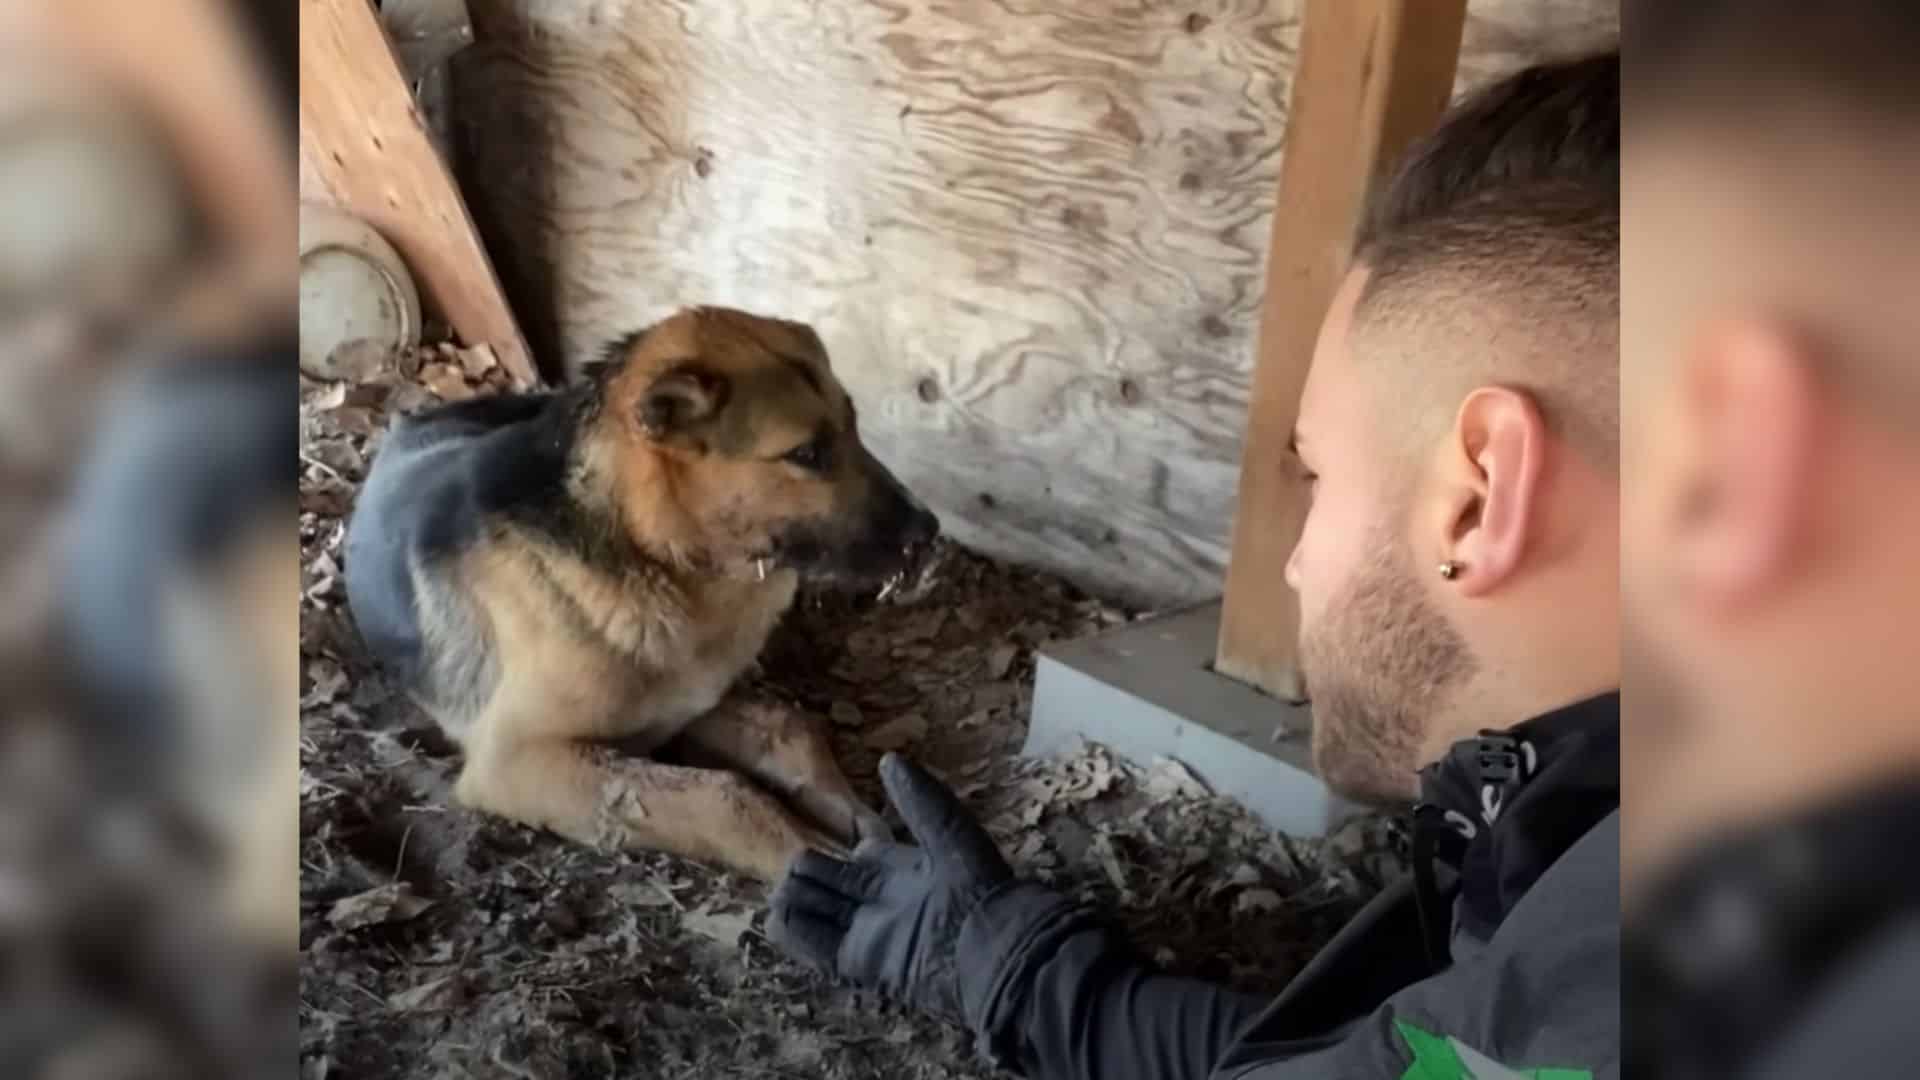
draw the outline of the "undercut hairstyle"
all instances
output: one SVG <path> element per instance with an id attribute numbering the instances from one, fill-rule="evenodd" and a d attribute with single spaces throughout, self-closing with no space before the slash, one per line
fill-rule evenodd
<path id="1" fill-rule="evenodd" d="M 1396 232 L 1439 217 L 1492 191 L 1508 191 L 1546 184 L 1569 183 L 1618 197 L 1620 166 L 1621 53 L 1617 47 L 1589 55 L 1539 64 L 1519 70 L 1476 91 L 1451 108 L 1435 130 L 1414 143 L 1388 182 L 1377 189 L 1368 206 L 1355 241 L 1362 254 Z"/>
<path id="2" fill-rule="evenodd" d="M 1389 381 L 1419 385 L 1424 406 L 1410 402 L 1408 431 L 1421 434 L 1452 417 L 1451 408 L 1476 386 L 1497 384 L 1527 391 L 1535 400 L 1549 429 L 1610 469 L 1617 469 L 1619 430 L 1618 331 L 1619 314 L 1620 50 L 1616 48 L 1529 67 L 1486 86 L 1449 111 L 1438 128 L 1416 144 L 1390 179 L 1373 196 L 1358 231 L 1354 259 L 1369 275 L 1355 312 L 1355 334 L 1421 341 L 1431 347 L 1366 351 L 1394 363 Z"/>

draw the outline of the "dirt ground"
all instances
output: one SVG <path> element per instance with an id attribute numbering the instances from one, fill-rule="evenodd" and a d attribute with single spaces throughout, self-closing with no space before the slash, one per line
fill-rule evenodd
<path id="1" fill-rule="evenodd" d="M 448 807 L 459 752 L 376 674 L 353 632 L 340 578 L 342 525 L 388 413 L 505 385 L 487 354 L 431 350 L 361 384 L 310 384 L 303 392 L 302 978 L 301 1049 L 305 1078 L 443 1077 L 878 1078 L 893 1080 L 988 1077 L 963 1032 L 829 982 L 783 959 L 762 936 L 764 889 L 710 868 L 661 855 L 607 854 Z M 906 751 L 957 786 L 1023 872 L 1101 905 L 1165 969 L 1274 990 L 1388 877 L 1401 872 L 1396 831 L 1379 819 L 1362 819 L 1324 843 L 1279 837 L 1169 763 L 1133 769 L 1096 746 L 1052 763 L 1019 760 L 1037 644 L 1094 632 L 1133 617 L 1052 579 L 945 547 L 919 586 L 888 598 L 806 595 L 771 642 L 753 679 L 831 720 L 847 771 L 877 807 L 874 765 L 886 749 Z"/>

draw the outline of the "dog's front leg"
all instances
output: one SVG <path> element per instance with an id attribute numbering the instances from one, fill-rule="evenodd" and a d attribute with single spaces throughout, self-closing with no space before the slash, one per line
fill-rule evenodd
<path id="1" fill-rule="evenodd" d="M 768 793 L 737 772 L 675 766 L 621 755 L 611 747 L 566 737 L 545 736 L 468 746 L 468 758 L 455 789 L 456 798 L 466 806 L 549 829 L 571 839 L 605 849 L 656 850 L 715 864 L 769 882 L 776 881 L 793 858 L 809 846 L 833 853 L 843 849 L 830 838 L 805 825 Z"/>
<path id="2" fill-rule="evenodd" d="M 817 717 L 781 703 L 760 700 L 735 692 L 683 731 L 676 749 L 689 763 L 736 769 L 785 797 L 816 823 L 850 845 L 866 839 L 892 839 L 892 832 L 882 817 L 864 803 L 850 785 L 833 754 L 824 726 Z"/>

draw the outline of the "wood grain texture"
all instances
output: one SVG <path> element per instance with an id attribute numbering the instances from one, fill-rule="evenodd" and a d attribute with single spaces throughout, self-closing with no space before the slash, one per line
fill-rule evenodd
<path id="1" fill-rule="evenodd" d="M 449 169 L 432 144 L 387 37 L 368 0 L 300 0 L 300 174 L 303 199 L 323 201 L 347 210 L 379 229 L 404 258 L 419 288 L 466 345 L 491 344 L 503 367 L 522 385 L 531 385 L 535 375 L 533 360 Z"/>
<path id="2" fill-rule="evenodd" d="M 1290 103 L 1289 139 L 1295 148 L 1283 160 L 1275 209 L 1267 281 L 1214 670 L 1292 701 L 1303 696 L 1297 668 L 1298 597 L 1284 585 L 1284 570 L 1307 513 L 1306 492 L 1287 471 L 1269 466 L 1286 452 L 1323 317 L 1348 267 L 1353 234 L 1370 191 L 1413 141 L 1437 124 L 1454 84 L 1465 16 L 1466 0 L 1308 0 L 1300 63 Z"/>
<path id="3" fill-rule="evenodd" d="M 619 334 L 691 302 L 734 305 L 809 320 L 822 332 L 878 452 L 938 510 L 955 538 L 984 551 L 1053 569 L 1100 590 L 1159 604 L 1217 595 L 1226 561 L 1273 202 L 1300 26 L 1298 2 L 1075 3 L 1059 0 L 768 2 L 470 0 L 478 44 L 454 59 L 462 182 L 528 334 L 541 356 L 571 367 Z M 1461 72 L 1480 79 L 1618 25 L 1611 0 L 1499 0 L 1475 6 Z"/>

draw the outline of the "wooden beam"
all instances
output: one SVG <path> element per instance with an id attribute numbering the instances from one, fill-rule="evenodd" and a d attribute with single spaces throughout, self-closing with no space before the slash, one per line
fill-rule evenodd
<path id="1" fill-rule="evenodd" d="M 453 177 L 430 140 L 389 41 L 368 0 L 300 0 L 300 101 L 302 198 L 331 203 L 361 217 L 381 231 L 405 259 L 422 292 L 466 345 L 489 344 L 514 380 L 528 387 L 539 381 L 531 355 Z"/>
<path id="2" fill-rule="evenodd" d="M 1278 696 L 1297 699 L 1297 600 L 1283 582 L 1283 571 L 1305 515 L 1304 494 L 1278 465 L 1291 431 L 1320 324 L 1347 266 L 1352 238 L 1369 189 L 1419 135 L 1432 128 L 1451 96 L 1465 20 L 1466 0 L 1308 0 L 1270 243 L 1267 281 L 1215 670 Z"/>
<path id="3" fill-rule="evenodd" d="M 6 5 L 0 16 L 0 46 L 63 67 L 74 66 L 130 95 L 153 123 L 180 166 L 184 182 L 221 243 L 230 249 L 273 253 L 282 260 L 295 243 L 297 219 L 287 198 L 291 183 L 269 87 L 225 5 L 211 0 L 173 0 L 167 3 L 129 5 L 122 0 L 64 0 L 55 4 Z"/>

